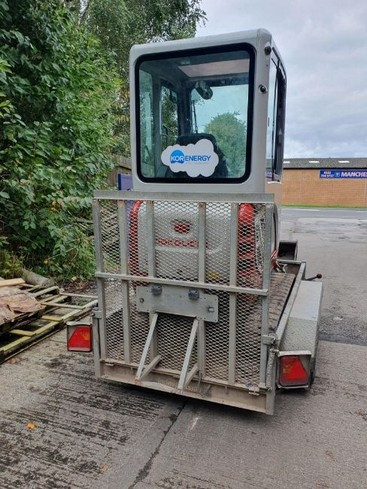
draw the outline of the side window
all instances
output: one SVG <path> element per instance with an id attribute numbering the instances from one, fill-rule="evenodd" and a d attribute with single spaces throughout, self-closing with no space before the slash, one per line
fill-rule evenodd
<path id="1" fill-rule="evenodd" d="M 284 143 L 285 106 L 285 99 L 286 85 L 285 76 L 282 70 L 279 60 L 272 59 L 271 62 L 269 77 L 268 100 L 267 138 L 266 149 L 266 157 L 267 161 L 266 170 L 266 175 L 268 179 L 279 180 L 282 174 L 283 161 Z"/>
<path id="2" fill-rule="evenodd" d="M 276 156 L 274 164 L 274 173 L 280 180 L 283 170 L 284 142 L 285 121 L 286 101 L 286 80 L 284 72 L 280 65 L 278 69 L 277 82 L 277 109 L 276 132 L 276 143 L 275 154 Z"/>
<path id="3" fill-rule="evenodd" d="M 271 63 L 269 76 L 268 99 L 267 133 L 266 152 L 266 173 L 268 178 L 272 179 L 275 160 L 276 138 L 276 122 L 277 100 L 277 68 L 273 60 L 269 61 Z"/>

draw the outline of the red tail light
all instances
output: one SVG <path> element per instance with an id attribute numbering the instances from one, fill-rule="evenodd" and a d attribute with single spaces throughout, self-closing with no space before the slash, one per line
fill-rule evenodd
<path id="1" fill-rule="evenodd" d="M 309 362 L 310 357 L 305 355 L 288 355 L 280 357 L 279 368 L 279 384 L 284 387 L 308 386 L 309 382 L 310 375 Z"/>
<path id="2" fill-rule="evenodd" d="M 67 335 L 68 338 L 67 343 L 68 351 L 91 352 L 92 350 L 92 327 L 89 325 L 75 325 L 69 326 L 68 324 Z"/>

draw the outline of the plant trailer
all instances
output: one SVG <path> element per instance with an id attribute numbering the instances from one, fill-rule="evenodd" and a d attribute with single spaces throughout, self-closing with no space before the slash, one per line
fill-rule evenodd
<path id="1" fill-rule="evenodd" d="M 96 375 L 100 378 L 260 412 L 273 414 L 276 389 L 309 388 L 314 379 L 322 284 L 305 279 L 306 263 L 296 260 L 296 242 L 279 242 L 279 218 L 281 199 L 286 91 L 286 75 L 283 63 L 270 33 L 261 29 L 247 32 L 133 46 L 130 58 L 132 189 L 127 191 L 100 191 L 95 193 L 93 204 L 97 271 L 98 307 L 94 313 L 92 330 Z M 67 332 L 71 339 L 83 325 L 73 324 Z"/>

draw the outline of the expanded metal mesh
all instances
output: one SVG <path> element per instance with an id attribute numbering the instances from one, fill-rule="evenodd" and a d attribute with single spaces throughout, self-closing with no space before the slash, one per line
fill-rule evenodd
<path id="1" fill-rule="evenodd" d="M 131 345 L 131 362 L 138 364 L 142 355 L 147 336 L 148 335 L 150 322 L 148 313 L 142 313 L 137 310 L 136 301 L 136 289 L 137 285 L 141 285 L 141 283 L 132 282 L 129 289 L 130 315 L 130 323 Z M 148 356 L 148 362 L 150 358 L 150 353 Z"/>
<path id="2" fill-rule="evenodd" d="M 163 278 L 179 280 L 194 281 L 198 281 L 198 204 L 189 202 L 170 202 L 158 201 L 154 203 L 154 238 L 155 260 L 155 273 L 158 278 Z"/>
<path id="3" fill-rule="evenodd" d="M 105 200 L 107 201 L 101 201 L 100 206 L 100 217 L 101 215 L 100 223 L 101 243 L 103 262 L 103 268 L 105 272 L 112 273 L 118 273 L 120 265 L 120 254 L 119 250 L 120 244 L 120 240 L 118 222 L 118 212 L 117 201 Z"/>
<path id="4" fill-rule="evenodd" d="M 257 205 L 242 204 L 239 206 L 238 223 L 238 254 L 237 269 L 238 285 L 245 287 L 257 287 L 261 288 L 263 279 L 264 261 L 264 245 L 265 206 Z"/>
<path id="5" fill-rule="evenodd" d="M 229 294 L 225 292 L 205 291 L 210 294 L 218 294 L 218 308 L 219 314 L 217 323 L 213 323 L 207 322 L 205 329 L 205 345 L 206 375 L 208 377 L 225 381 L 228 379 L 229 345 Z"/>
<path id="6" fill-rule="evenodd" d="M 224 203 L 212 202 L 207 204 L 206 209 L 206 281 L 209 283 L 216 283 L 229 285 L 229 260 L 231 244 L 230 242 L 231 230 L 231 203 Z"/>
<path id="7" fill-rule="evenodd" d="M 157 333 L 158 351 L 162 358 L 160 363 L 160 367 L 178 371 L 182 369 L 185 354 L 190 335 L 192 324 L 192 318 L 167 314 L 160 314 L 159 317 L 157 327 Z M 196 348 L 195 348 L 191 357 L 190 368 L 196 361 Z"/>
<path id="8" fill-rule="evenodd" d="M 237 318 L 236 325 L 236 363 L 235 378 L 236 382 L 243 384 L 247 387 L 251 387 L 258 384 L 260 371 L 261 334 L 262 317 L 261 310 L 262 304 L 259 296 L 241 294 L 237 294 L 236 314 Z"/>
<path id="9" fill-rule="evenodd" d="M 123 325 L 123 290 L 121 281 L 113 279 L 104 281 L 105 313 L 106 335 L 105 333 L 106 343 L 106 356 L 113 359 L 122 360 L 124 359 Z"/>
<path id="10" fill-rule="evenodd" d="M 262 288 L 265 267 L 265 204 L 236 204 L 237 219 L 233 219 L 233 202 L 206 202 L 205 221 L 205 266 L 200 271 L 199 247 L 200 233 L 199 202 L 162 200 L 154 201 L 126 201 L 123 207 L 115 200 L 101 200 L 99 209 L 101 262 L 100 269 L 111 274 L 121 274 L 121 250 L 125 249 L 127 261 L 125 270 L 136 278 L 128 281 L 129 298 L 130 363 L 139 364 L 149 331 L 151 316 L 147 313 L 138 311 L 136 292 L 137 286 L 151 286 L 143 277 L 153 276 L 159 279 L 190 282 L 198 282 L 201 275 L 208 284 L 228 285 L 251 288 Z M 260 380 L 260 365 L 262 310 L 262 297 L 237 292 L 235 302 L 235 357 L 234 381 L 246 387 L 257 385 Z M 230 301 L 230 291 L 203 289 L 204 293 L 218 296 L 218 323 L 206 322 L 204 352 L 205 374 L 207 378 L 228 382 L 229 375 Z M 155 336 L 157 354 L 161 355 L 161 360 L 156 368 L 181 373 L 193 321 L 189 311 L 187 316 L 159 313 Z M 123 289 L 121 280 L 104 280 L 105 306 L 106 355 L 111 359 L 124 360 L 123 323 Z M 190 360 L 189 369 L 198 361 L 197 339 Z M 231 253 L 235 253 L 235 281 L 231 272 Z M 237 226 L 236 234 L 232 232 L 233 221 Z M 145 364 L 153 360 L 150 352 Z M 124 240 L 122 247 L 120 240 Z"/>

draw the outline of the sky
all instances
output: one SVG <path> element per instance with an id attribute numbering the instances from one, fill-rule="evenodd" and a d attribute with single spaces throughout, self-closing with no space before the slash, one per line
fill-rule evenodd
<path id="1" fill-rule="evenodd" d="M 208 35 L 260 28 L 266 28 L 271 32 L 285 63 L 288 83 L 285 158 L 343 157 L 367 157 L 367 0 L 361 0 L 270 0 L 202 0 L 201 6 L 207 15 L 207 23 L 198 28 L 197 36 Z"/>

